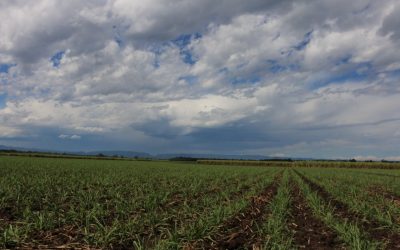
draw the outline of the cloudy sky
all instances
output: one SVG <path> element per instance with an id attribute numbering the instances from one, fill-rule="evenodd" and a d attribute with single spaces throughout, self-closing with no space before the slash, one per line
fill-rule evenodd
<path id="1" fill-rule="evenodd" d="M 366 0 L 219 0 L 71 0 L 67 1 L 45 0 L 1 0 L 0 5 L 0 115 L 0 145 L 63 150 L 129 150 L 163 153 L 171 152 L 253 154 L 322 157 L 328 158 L 364 156 L 395 157 L 400 155 L 400 4 L 397 0 L 370 1 Z"/>

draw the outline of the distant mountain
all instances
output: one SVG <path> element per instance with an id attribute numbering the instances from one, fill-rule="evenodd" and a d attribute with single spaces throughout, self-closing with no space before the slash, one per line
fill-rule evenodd
<path id="1" fill-rule="evenodd" d="M 29 148 L 17 147 L 10 146 L 0 145 L 0 150 L 11 150 L 22 151 L 26 152 L 27 151 L 44 152 L 44 151 L 44 150 Z M 46 151 L 45 152 L 50 152 L 52 151 L 48 150 Z"/>
<path id="2" fill-rule="evenodd" d="M 93 155 L 97 155 L 101 154 L 107 156 L 121 156 L 129 158 L 133 158 L 137 157 L 142 158 L 153 158 L 153 156 L 152 155 L 145 152 L 126 151 L 90 151 L 88 152 L 79 152 L 76 154 Z"/>
<path id="3" fill-rule="evenodd" d="M 176 153 L 174 154 L 159 154 L 155 156 L 155 158 L 160 159 L 169 159 L 182 157 L 185 158 L 208 159 L 222 159 L 243 160 L 258 160 L 277 159 L 275 160 L 282 159 L 288 159 L 288 157 L 271 157 L 263 155 L 239 155 L 211 154 L 194 154 L 180 153 Z"/>
<path id="4" fill-rule="evenodd" d="M 126 151 L 111 151 L 106 150 L 102 151 L 75 151 L 77 152 L 69 151 L 48 150 L 46 149 L 36 149 L 30 148 L 14 147 L 10 146 L 0 145 L 0 150 L 14 150 L 24 152 L 30 152 L 51 153 L 61 154 L 78 155 L 87 155 L 92 156 L 101 154 L 105 156 L 114 156 L 116 155 L 131 158 L 137 157 L 142 158 L 152 158 L 152 155 L 149 154 L 144 152 Z"/>
<path id="5" fill-rule="evenodd" d="M 79 151 L 75 152 L 71 151 L 63 151 L 40 149 L 25 148 L 19 147 L 15 147 L 0 145 L 0 150 L 14 150 L 26 152 L 27 151 L 35 152 L 64 154 L 75 155 L 88 155 L 93 156 L 101 154 L 105 156 L 121 156 L 129 158 L 133 158 L 137 157 L 142 158 L 148 158 L 161 159 L 165 160 L 179 158 L 207 159 L 220 159 L 243 160 L 282 160 L 286 159 L 299 160 L 312 160 L 312 158 L 302 158 L 280 157 L 273 157 L 262 155 L 246 155 L 224 154 L 206 154 L 184 153 L 179 153 L 159 154 L 153 155 L 145 152 L 129 151 L 108 150 L 86 151 Z"/>

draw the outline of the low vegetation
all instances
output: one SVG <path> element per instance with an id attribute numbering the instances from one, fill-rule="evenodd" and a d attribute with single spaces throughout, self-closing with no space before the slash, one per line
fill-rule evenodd
<path id="1" fill-rule="evenodd" d="M 313 168 L 296 162 L 264 162 L 266 167 L 242 166 L 227 161 L 228 166 L 212 162 L 139 161 L 92 159 L 76 159 L 11 156 L 0 156 L 0 248 L 88 248 L 111 249 L 326 249 L 400 249 L 400 169 L 365 169 L 357 163 L 356 169 L 349 167 L 356 163 L 337 163 L 333 162 Z M 377 163 L 378 168 L 389 163 Z M 332 168 L 336 163 L 339 168 Z"/>
<path id="2" fill-rule="evenodd" d="M 209 165 L 221 165 L 244 166 L 254 166 L 293 167 L 303 167 L 301 168 L 309 167 L 316 168 L 314 167 L 329 168 L 346 168 L 369 169 L 400 169 L 400 162 L 395 162 L 383 161 L 377 162 L 367 161 L 369 162 L 362 161 L 358 162 L 354 160 L 342 161 L 329 161 L 307 160 L 293 160 L 289 159 L 273 160 L 216 160 L 205 159 L 196 161 L 200 164 Z"/>

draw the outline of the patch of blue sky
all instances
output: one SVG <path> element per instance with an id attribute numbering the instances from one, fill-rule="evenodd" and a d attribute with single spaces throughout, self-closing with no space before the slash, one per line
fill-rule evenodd
<path id="1" fill-rule="evenodd" d="M 253 74 L 245 76 L 233 76 L 231 75 L 232 71 L 225 67 L 218 69 L 218 74 L 224 75 L 223 77 L 229 80 L 228 81 L 228 82 L 234 85 L 245 84 L 255 84 L 261 81 L 261 77 L 260 77 L 259 73 L 255 72 Z M 240 65 L 236 68 L 239 68 L 245 66 L 245 64 L 241 65 Z"/>
<path id="2" fill-rule="evenodd" d="M 279 64 L 275 64 L 271 66 L 270 65 L 269 70 L 270 72 L 274 73 L 274 74 L 283 72 L 287 70 L 287 68 L 286 67 Z"/>
<path id="3" fill-rule="evenodd" d="M 154 58 L 153 65 L 155 68 L 159 68 L 160 66 L 160 58 L 161 54 L 165 51 L 165 47 L 163 47 L 168 45 L 164 44 L 162 45 L 164 46 L 154 45 L 154 44 L 148 47 L 149 51 L 152 51 L 150 52 L 154 53 Z"/>
<path id="4" fill-rule="evenodd" d="M 192 53 L 190 50 L 183 50 L 180 52 L 181 56 L 181 57 L 184 63 L 191 65 L 194 65 L 198 60 Z"/>
<path id="5" fill-rule="evenodd" d="M 41 88 L 41 89 L 34 91 L 36 92 L 35 95 L 37 95 L 39 97 L 48 96 L 52 93 L 50 89 L 51 88 Z"/>
<path id="6" fill-rule="evenodd" d="M 120 48 L 123 47 L 124 43 L 124 40 L 122 34 L 121 36 L 120 28 L 118 26 L 114 25 L 113 28 L 114 37 L 113 38 L 116 43 L 117 43 Z"/>
<path id="7" fill-rule="evenodd" d="M 182 80 L 186 82 L 187 84 L 192 85 L 198 83 L 198 77 L 193 75 L 187 75 L 185 76 L 179 77 L 178 80 L 180 81 Z"/>
<path id="8" fill-rule="evenodd" d="M 334 64 L 338 66 L 339 65 L 347 64 L 349 63 L 351 58 L 352 58 L 352 55 L 347 55 L 345 56 L 337 61 L 337 62 Z"/>
<path id="9" fill-rule="evenodd" d="M 233 85 L 246 84 L 255 84 L 261 81 L 261 77 L 257 75 L 251 75 L 253 76 L 243 77 L 235 77 L 230 80 L 230 81 Z"/>
<path id="10" fill-rule="evenodd" d="M 200 39 L 203 36 L 199 33 L 195 33 L 191 34 L 183 34 L 172 40 L 172 43 L 179 47 L 181 49 L 185 49 L 190 44 L 192 40 Z"/>
<path id="11" fill-rule="evenodd" d="M 250 62 L 244 62 L 240 64 L 235 67 L 237 71 L 238 70 L 239 70 L 246 67 L 249 63 Z"/>
<path id="12" fill-rule="evenodd" d="M 3 93 L 2 95 L 0 92 L 0 109 L 3 109 L 6 105 L 7 94 Z"/>
<path id="13" fill-rule="evenodd" d="M 293 47 L 295 50 L 300 51 L 304 49 L 310 42 L 312 38 L 312 36 L 313 30 L 312 30 L 308 32 L 304 35 L 304 36 L 303 40 L 294 46 Z"/>
<path id="14" fill-rule="evenodd" d="M 183 34 L 179 36 L 171 41 L 173 44 L 179 48 L 181 57 L 183 62 L 190 65 L 194 65 L 197 61 L 198 60 L 193 54 L 190 48 L 189 47 L 190 43 L 194 40 L 199 39 L 203 36 L 199 33 L 195 33 L 191 34 Z"/>
<path id="15" fill-rule="evenodd" d="M 329 79 L 328 83 L 341 83 L 349 81 L 359 81 L 363 80 L 368 77 L 367 76 L 366 74 L 357 72 L 358 71 L 353 71 L 337 76 L 333 77 Z"/>
<path id="16" fill-rule="evenodd" d="M 222 68 L 217 71 L 219 75 L 220 74 L 225 74 L 229 73 L 229 71 L 227 67 L 224 67 Z"/>
<path id="17" fill-rule="evenodd" d="M 0 64 L 0 73 L 4 73 L 8 74 L 11 67 L 14 67 L 18 64 Z"/>
<path id="18" fill-rule="evenodd" d="M 279 51 L 281 52 L 279 53 L 283 56 L 289 57 L 292 56 L 293 53 L 304 50 L 311 41 L 313 32 L 313 30 L 311 30 L 304 35 L 303 40 L 293 46 L 292 46 L 287 49 Z"/>
<path id="19" fill-rule="evenodd" d="M 279 39 L 281 35 L 279 31 L 275 36 L 276 37 L 273 37 L 272 41 L 274 41 L 278 39 L 278 37 Z"/>
<path id="20" fill-rule="evenodd" d="M 283 65 L 278 62 L 279 61 L 273 60 L 267 60 L 268 65 L 267 67 L 269 71 L 270 72 L 276 74 L 281 73 L 287 71 L 294 71 L 299 69 L 299 65 L 297 64 L 291 63 L 293 64 Z"/>
<path id="21" fill-rule="evenodd" d="M 316 89 L 327 86 L 331 84 L 339 84 L 347 82 L 360 82 L 365 80 L 371 77 L 371 75 L 375 75 L 372 69 L 372 67 L 370 63 L 361 63 L 351 70 L 348 71 L 338 75 L 334 75 L 322 80 L 319 80 L 311 84 L 311 89 Z"/>
<path id="22" fill-rule="evenodd" d="M 368 3 L 366 6 L 361 9 L 354 11 L 352 11 L 352 14 L 357 15 L 361 14 L 365 12 L 370 9 L 371 5 L 371 3 Z"/>
<path id="23" fill-rule="evenodd" d="M 159 68 L 160 66 L 160 62 L 159 57 L 160 56 L 156 55 L 153 62 L 153 67 L 155 68 Z"/>
<path id="24" fill-rule="evenodd" d="M 60 66 L 61 62 L 62 59 L 65 53 L 65 51 L 59 51 L 55 53 L 50 59 L 51 63 L 52 61 L 53 67 L 57 67 L 56 68 Z"/>
<path id="25" fill-rule="evenodd" d="M 166 49 L 170 46 L 176 46 L 179 50 L 180 55 L 183 62 L 190 65 L 194 65 L 198 60 L 194 54 L 189 46 L 192 41 L 196 39 L 199 39 L 203 36 L 199 33 L 195 33 L 191 34 L 183 34 L 174 39 L 167 42 L 164 42 L 160 44 L 154 44 L 148 47 L 148 50 L 154 53 L 155 55 L 153 65 L 156 69 L 160 67 L 160 61 L 159 59 L 161 54 L 165 52 Z M 123 39 L 121 42 L 123 43 Z"/>
<path id="26" fill-rule="evenodd" d="M 124 43 L 122 39 L 123 38 L 121 38 L 117 36 L 116 37 L 115 35 L 114 40 L 118 45 L 120 47 L 122 47 Z"/>
<path id="27" fill-rule="evenodd" d="M 385 72 L 388 77 L 390 77 L 398 79 L 400 76 L 400 69 L 395 69 L 397 70 L 393 70 L 391 71 Z"/>

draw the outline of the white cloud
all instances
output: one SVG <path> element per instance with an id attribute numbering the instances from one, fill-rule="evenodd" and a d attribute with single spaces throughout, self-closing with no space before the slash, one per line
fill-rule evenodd
<path id="1" fill-rule="evenodd" d="M 352 158 L 356 159 L 358 161 L 380 161 L 384 160 L 389 161 L 400 161 L 400 156 L 391 156 L 385 157 L 369 156 L 357 156 Z"/>
<path id="2" fill-rule="evenodd" d="M 19 129 L 6 126 L 4 126 L 0 125 L 0 137 L 7 138 L 11 138 L 23 135 L 24 132 L 23 131 Z"/>
<path id="3" fill-rule="evenodd" d="M 388 157 L 384 157 L 384 160 L 391 161 L 400 161 L 400 156 L 392 156 Z"/>
<path id="4" fill-rule="evenodd" d="M 81 136 L 77 135 L 73 135 L 69 138 L 72 140 L 77 140 L 81 139 Z"/>
<path id="5" fill-rule="evenodd" d="M 7 93 L 7 104 L 0 112 L 0 137 L 15 138 L 19 136 L 30 140 L 39 133 L 51 130 L 56 139 L 79 139 L 87 135 L 123 137 L 127 132 L 131 142 L 140 137 L 140 143 L 157 141 L 159 147 L 182 143 L 203 145 L 205 149 L 212 145 L 211 131 L 226 133 L 224 148 L 239 133 L 243 133 L 242 144 L 236 144 L 236 150 L 266 150 L 291 154 L 279 148 L 303 152 L 301 148 L 311 147 L 322 152 L 323 148 L 341 149 L 336 141 L 355 141 L 346 147 L 367 151 L 374 149 L 362 147 L 374 141 L 377 147 L 392 152 L 399 138 L 391 135 L 398 133 L 400 89 L 398 82 L 400 47 L 396 17 L 399 7 L 397 1 L 385 0 L 378 3 L 363 0 L 347 1 L 230 1 L 136 1 L 115 0 L 103 1 L 71 1 L 67 4 L 48 1 L 20 1 L 0 2 L 1 31 L 0 44 L 0 64 L 18 64 L 7 74 L 1 73 L 0 91 Z M 181 35 L 201 32 L 201 38 L 190 41 L 184 51 L 171 41 Z M 65 51 L 58 67 L 54 67 L 49 58 L 59 51 Z M 196 62 L 193 66 L 184 61 L 185 53 L 191 53 Z"/>
<path id="6" fill-rule="evenodd" d="M 122 18 L 127 26 L 127 35 L 135 39 L 149 41 L 171 39 L 185 33 L 201 32 L 211 23 L 221 24 L 222 23 L 229 23 L 231 19 L 244 13 L 251 13 L 263 11 L 274 10 L 280 13 L 290 8 L 291 1 L 261 0 L 250 0 L 245 2 L 238 0 L 225 0 L 216 2 L 211 0 L 192 1 L 188 0 L 180 1 L 174 0 L 167 3 L 160 0 L 138 1 L 120 0 L 112 1 L 112 12 L 117 18 Z"/>
<path id="7" fill-rule="evenodd" d="M 58 136 L 60 139 L 65 139 L 69 138 L 69 135 L 62 134 Z"/>
<path id="8" fill-rule="evenodd" d="M 58 137 L 58 138 L 63 139 L 76 140 L 80 140 L 81 138 L 81 136 L 77 135 L 72 135 L 60 134 Z"/>
<path id="9" fill-rule="evenodd" d="M 361 161 L 377 161 L 382 160 L 375 156 L 357 156 L 352 158 L 356 159 L 354 160 Z"/>

